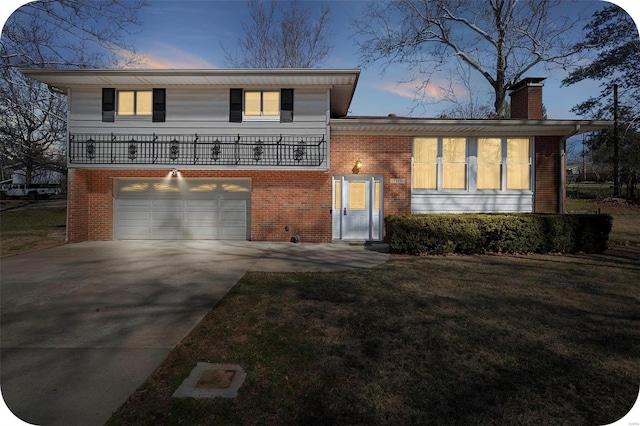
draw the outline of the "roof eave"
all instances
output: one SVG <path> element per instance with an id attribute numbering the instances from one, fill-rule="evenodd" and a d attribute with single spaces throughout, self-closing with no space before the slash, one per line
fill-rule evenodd
<path id="1" fill-rule="evenodd" d="M 416 135 L 447 135 L 452 134 L 472 136 L 477 135 L 497 135 L 501 134 L 539 136 L 559 136 L 566 137 L 603 129 L 612 125 L 613 121 L 598 120 L 481 120 L 397 119 L 393 118 L 373 119 L 362 118 L 354 119 L 346 118 L 342 119 L 332 119 L 330 125 L 334 134 L 345 133 L 378 133 Z"/>
<path id="2" fill-rule="evenodd" d="M 216 86 L 242 87 L 243 85 L 264 86 L 298 87 L 307 86 L 327 87 L 332 90 L 342 88 L 332 93 L 331 110 L 331 117 L 342 117 L 346 115 L 350 104 L 353 98 L 360 73 L 360 69 L 296 69 L 286 68 L 284 69 L 117 69 L 25 69 L 19 70 L 24 74 L 48 85 L 64 91 L 78 87 L 106 87 L 154 85 L 167 87 L 176 86 Z"/>

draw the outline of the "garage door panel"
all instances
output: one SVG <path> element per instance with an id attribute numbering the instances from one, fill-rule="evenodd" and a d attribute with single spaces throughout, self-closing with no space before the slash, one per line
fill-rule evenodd
<path id="1" fill-rule="evenodd" d="M 219 207 L 219 200 L 215 199 L 216 200 L 203 200 L 195 199 L 197 200 L 189 199 L 190 200 L 185 200 L 185 204 L 188 210 L 217 210 Z"/>
<path id="2" fill-rule="evenodd" d="M 119 200 L 121 208 L 132 209 L 140 208 L 144 209 L 148 209 L 148 208 L 152 200 L 144 199 L 136 199 L 124 198 Z"/>
<path id="3" fill-rule="evenodd" d="M 185 223 L 190 226 L 201 226 L 214 225 L 218 223 L 218 216 L 217 212 L 203 211 L 186 211 Z"/>
<path id="4" fill-rule="evenodd" d="M 220 210 L 241 211 L 245 211 L 246 207 L 246 200 L 221 200 Z"/>
<path id="5" fill-rule="evenodd" d="M 182 210 L 176 211 L 171 211 L 164 210 L 160 211 L 152 211 L 151 213 L 152 217 L 152 221 L 156 222 L 157 221 L 174 221 L 178 223 L 178 224 L 182 223 L 183 219 L 184 212 Z"/>
<path id="6" fill-rule="evenodd" d="M 218 239 L 219 232 L 218 227 L 212 226 L 189 226 L 186 230 L 188 234 L 193 236 L 192 239 Z"/>
<path id="7" fill-rule="evenodd" d="M 244 221 L 242 217 L 241 218 L 240 213 L 238 213 L 238 216 L 224 216 L 220 218 L 220 227 L 224 228 L 227 227 L 233 226 L 235 227 L 240 226 L 244 226 Z"/>
<path id="8" fill-rule="evenodd" d="M 141 179 L 122 182 L 117 179 L 114 189 L 116 197 L 115 203 L 114 234 L 117 239 L 246 239 L 248 223 L 247 211 L 250 200 L 250 190 L 251 184 L 249 179 L 241 180 L 240 185 L 232 179 L 188 179 L 180 183 L 172 181 L 172 191 L 160 191 L 157 180 L 152 179 Z M 224 187 L 241 187 L 244 192 L 225 192 Z M 147 188 L 156 189 L 135 192 L 131 189 Z M 178 187 L 182 188 L 179 192 L 173 189 Z"/>
<path id="9" fill-rule="evenodd" d="M 169 200 L 164 200 L 156 199 L 151 201 L 151 208 L 154 210 L 166 210 L 183 211 L 184 207 L 184 201 L 179 199 Z"/>
<path id="10" fill-rule="evenodd" d="M 151 239 L 185 239 L 182 226 L 152 226 L 151 229 Z"/>
<path id="11" fill-rule="evenodd" d="M 122 239 L 148 239 L 151 237 L 149 228 L 145 227 L 135 226 L 130 226 L 122 225 L 119 229 L 119 237 Z"/>
<path id="12" fill-rule="evenodd" d="M 131 221 L 136 222 L 141 221 L 146 223 L 150 220 L 151 215 L 149 211 L 137 211 L 126 210 L 122 211 L 121 210 L 120 219 L 121 222 L 126 222 Z"/>
<path id="13" fill-rule="evenodd" d="M 246 239 L 246 230 L 244 226 L 240 226 L 234 227 L 232 226 L 220 227 L 220 239 L 230 239 L 235 240 L 242 239 Z"/>

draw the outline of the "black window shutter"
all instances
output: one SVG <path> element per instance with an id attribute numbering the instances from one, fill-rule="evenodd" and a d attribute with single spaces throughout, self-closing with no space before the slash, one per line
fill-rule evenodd
<path id="1" fill-rule="evenodd" d="M 153 105 L 152 122 L 165 122 L 166 116 L 166 89 L 157 89 L 153 88 Z"/>
<path id="2" fill-rule="evenodd" d="M 281 89 L 280 122 L 293 122 L 293 113 L 294 93 L 293 89 Z"/>
<path id="3" fill-rule="evenodd" d="M 102 88 L 102 122 L 115 122 L 115 96 L 116 88 Z"/>
<path id="4" fill-rule="evenodd" d="M 243 97 L 243 89 L 230 89 L 230 109 L 229 122 L 242 122 Z"/>

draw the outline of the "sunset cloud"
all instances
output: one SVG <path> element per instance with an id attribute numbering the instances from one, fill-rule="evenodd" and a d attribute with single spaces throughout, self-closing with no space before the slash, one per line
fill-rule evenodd
<path id="1" fill-rule="evenodd" d="M 206 69 L 219 68 L 215 65 L 197 55 L 169 45 L 163 44 L 157 44 L 153 50 L 133 55 L 128 52 L 116 52 L 123 62 L 134 63 L 128 67 L 155 69 Z"/>
<path id="2" fill-rule="evenodd" d="M 388 82 L 380 82 L 375 84 L 376 89 L 409 99 L 424 98 L 429 98 L 435 100 L 441 99 L 440 90 L 434 85 L 428 84 L 421 88 L 418 82 L 401 82 L 399 83 L 386 81 Z"/>

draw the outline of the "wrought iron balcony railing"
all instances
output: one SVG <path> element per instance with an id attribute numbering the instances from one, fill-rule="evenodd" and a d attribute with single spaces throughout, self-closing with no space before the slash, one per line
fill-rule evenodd
<path id="1" fill-rule="evenodd" d="M 214 166 L 220 165 L 253 166 L 321 166 L 327 159 L 327 143 L 324 135 L 303 136 L 287 135 L 274 136 L 212 135 L 158 135 L 154 134 L 138 135 L 112 134 L 69 134 L 69 164 L 84 165 L 191 165 Z"/>

